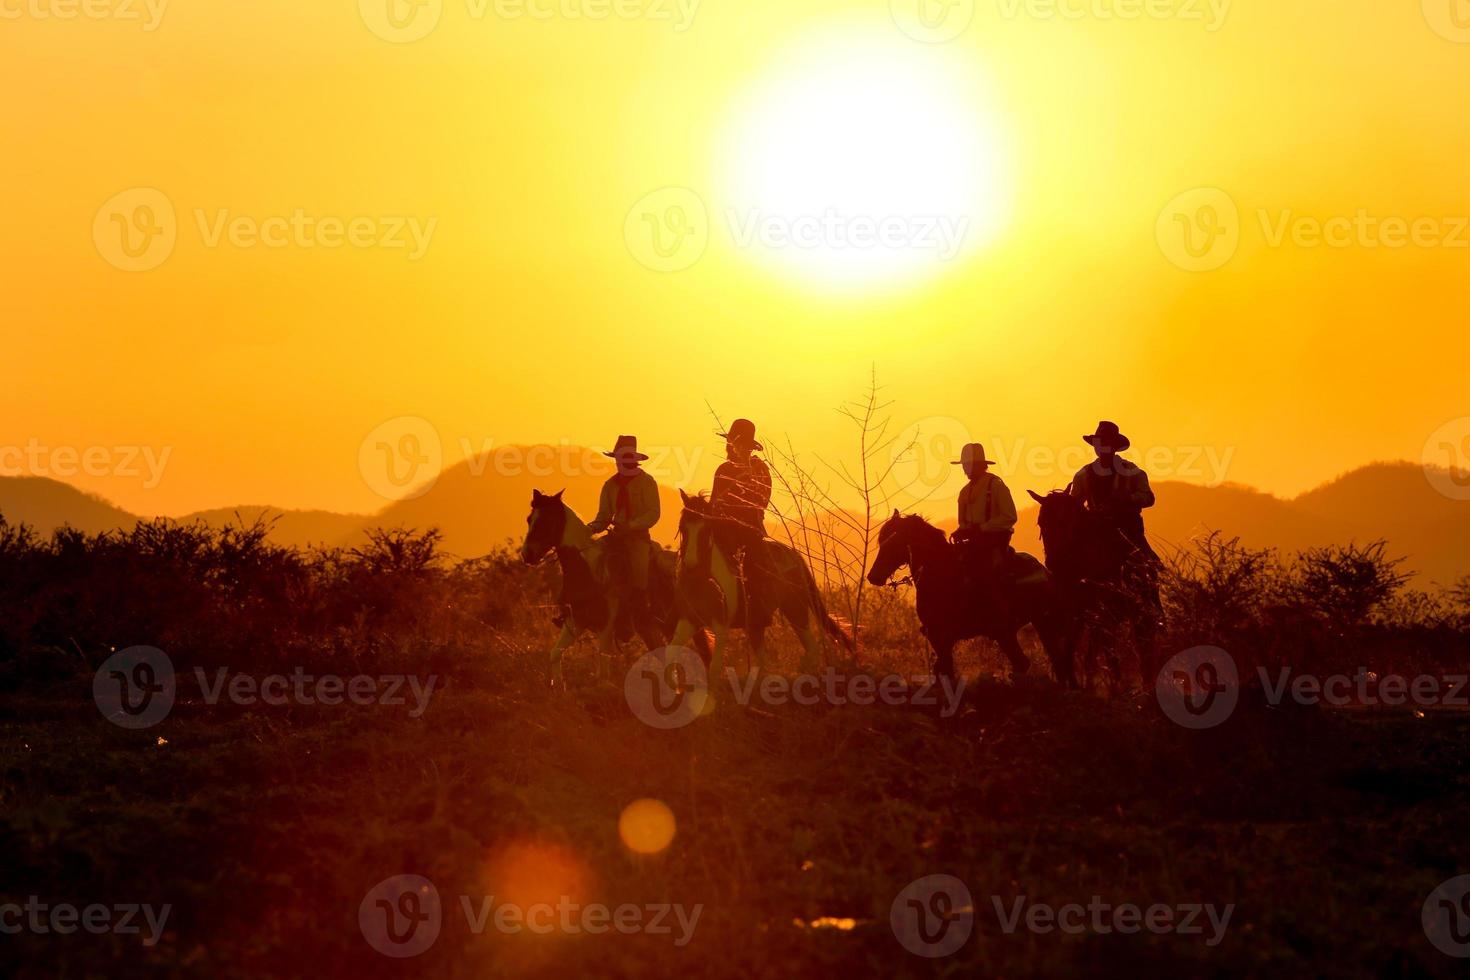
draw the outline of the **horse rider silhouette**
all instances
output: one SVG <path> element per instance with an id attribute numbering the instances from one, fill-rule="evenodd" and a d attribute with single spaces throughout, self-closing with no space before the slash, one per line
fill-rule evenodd
<path id="1" fill-rule="evenodd" d="M 715 433 L 726 440 L 726 461 L 719 466 L 714 477 L 710 498 L 712 516 L 727 519 L 721 522 L 719 533 L 739 564 L 739 573 L 749 584 L 752 571 L 769 571 L 761 543 L 766 537 L 764 516 L 772 494 L 772 479 L 768 465 L 753 453 L 764 448 L 756 438 L 756 427 L 749 419 L 739 418 L 732 423 L 728 431 Z"/>
<path id="2" fill-rule="evenodd" d="M 767 463 L 752 454 L 765 448 L 755 438 L 755 425 L 747 419 L 736 419 L 727 432 L 715 433 L 726 440 L 727 460 L 719 466 L 715 474 L 710 500 L 715 515 L 732 519 L 755 530 L 764 538 L 764 515 L 772 494 L 772 479 Z"/>
<path id="3" fill-rule="evenodd" d="M 650 530 L 660 519 L 660 505 L 657 482 L 639 465 L 650 457 L 638 451 L 636 436 L 619 435 L 613 451 L 603 453 L 616 461 L 617 470 L 602 486 L 598 513 L 588 527 L 595 534 L 607 530 L 608 555 L 624 585 L 631 620 L 640 637 L 652 649 L 663 645 L 663 639 L 651 618 L 648 605 L 648 583 L 652 546 Z"/>
<path id="4" fill-rule="evenodd" d="M 1158 557 L 1149 544 L 1145 532 L 1141 511 L 1154 505 L 1156 499 L 1144 470 L 1117 454 L 1127 450 L 1131 444 L 1127 436 L 1121 433 L 1117 424 L 1110 421 L 1100 421 L 1094 434 L 1083 436 L 1083 440 L 1093 447 L 1097 458 L 1081 468 L 1071 482 L 1070 493 L 1081 500 L 1086 508 L 1116 527 L 1150 564 L 1157 562 Z"/>
<path id="5" fill-rule="evenodd" d="M 1010 542 L 1017 520 L 1017 512 L 1011 492 L 1002 479 L 988 470 L 995 463 L 987 459 L 983 445 L 973 442 L 963 447 L 960 460 L 953 461 L 951 465 L 961 465 L 969 481 L 961 490 L 958 499 L 958 526 L 951 536 L 953 541 L 960 546 L 965 565 L 976 584 L 987 585 L 995 581 L 1010 550 Z"/>

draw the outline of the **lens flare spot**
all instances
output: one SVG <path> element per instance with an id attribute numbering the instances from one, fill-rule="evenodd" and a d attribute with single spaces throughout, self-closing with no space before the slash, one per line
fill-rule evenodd
<path id="1" fill-rule="evenodd" d="M 619 833 L 625 845 L 631 850 L 640 854 L 657 854 L 668 847 L 676 834 L 676 820 L 670 808 L 659 800 L 644 798 L 629 804 L 623 811 L 619 820 Z"/>
<path id="2" fill-rule="evenodd" d="M 592 887 L 591 875 L 584 861 L 563 846 L 541 841 L 518 841 L 507 846 L 489 858 L 484 869 L 484 882 L 487 894 L 496 895 L 498 903 L 517 905 L 523 908 L 538 904 L 556 905 L 563 901 L 578 903 L 585 902 Z"/>

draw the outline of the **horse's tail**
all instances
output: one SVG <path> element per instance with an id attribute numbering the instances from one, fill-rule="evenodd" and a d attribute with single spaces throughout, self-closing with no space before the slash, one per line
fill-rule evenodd
<path id="1" fill-rule="evenodd" d="M 806 562 L 802 561 L 801 566 L 805 573 L 806 582 L 812 608 L 824 631 L 841 646 L 850 653 L 856 653 L 856 643 L 848 624 L 843 623 L 830 613 L 815 578 Z"/>

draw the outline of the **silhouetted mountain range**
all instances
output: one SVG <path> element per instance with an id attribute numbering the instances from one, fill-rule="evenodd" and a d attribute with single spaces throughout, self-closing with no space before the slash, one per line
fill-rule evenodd
<path id="1" fill-rule="evenodd" d="M 1155 484 L 1159 504 L 1146 514 L 1151 537 L 1163 551 L 1217 528 L 1253 547 L 1276 547 L 1286 552 L 1319 545 L 1386 538 L 1393 554 L 1407 556 L 1405 567 L 1418 573 L 1417 584 L 1448 583 L 1470 572 L 1470 501 L 1451 500 L 1431 488 L 1419 464 L 1372 463 L 1295 498 L 1283 499 L 1238 484 L 1209 487 L 1173 482 Z M 522 534 L 532 490 L 566 490 L 565 500 L 587 519 L 594 513 L 600 487 L 611 467 L 570 476 L 538 477 L 519 472 L 520 467 L 495 465 L 462 463 L 444 472 L 430 491 L 416 499 L 394 502 L 372 515 L 283 510 L 257 505 L 197 512 L 181 518 L 219 525 L 234 521 L 237 513 L 248 523 L 263 513 L 274 520 L 272 537 L 283 545 L 355 545 L 366 527 L 440 527 L 447 551 L 462 557 L 478 556 Z M 64 524 L 92 532 L 132 526 L 139 518 L 95 496 L 49 478 L 0 476 L 0 514 L 13 523 L 25 522 L 46 534 Z M 676 489 L 661 486 L 664 516 L 654 535 L 667 543 L 673 539 L 679 503 Z M 1021 510 L 1015 546 L 1040 555 L 1034 506 Z M 935 506 L 936 516 L 954 525 L 946 509 Z M 506 447 L 502 452 L 524 453 L 519 447 Z"/>

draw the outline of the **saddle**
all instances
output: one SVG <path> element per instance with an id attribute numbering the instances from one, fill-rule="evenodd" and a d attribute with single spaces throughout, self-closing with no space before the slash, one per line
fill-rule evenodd
<path id="1" fill-rule="evenodd" d="M 999 587 L 1008 589 L 1037 584 L 1046 581 L 1047 573 L 1043 564 L 1036 557 L 1007 546 L 1000 556 L 993 570 L 976 567 L 975 561 L 961 561 L 962 575 L 968 591 Z"/>

